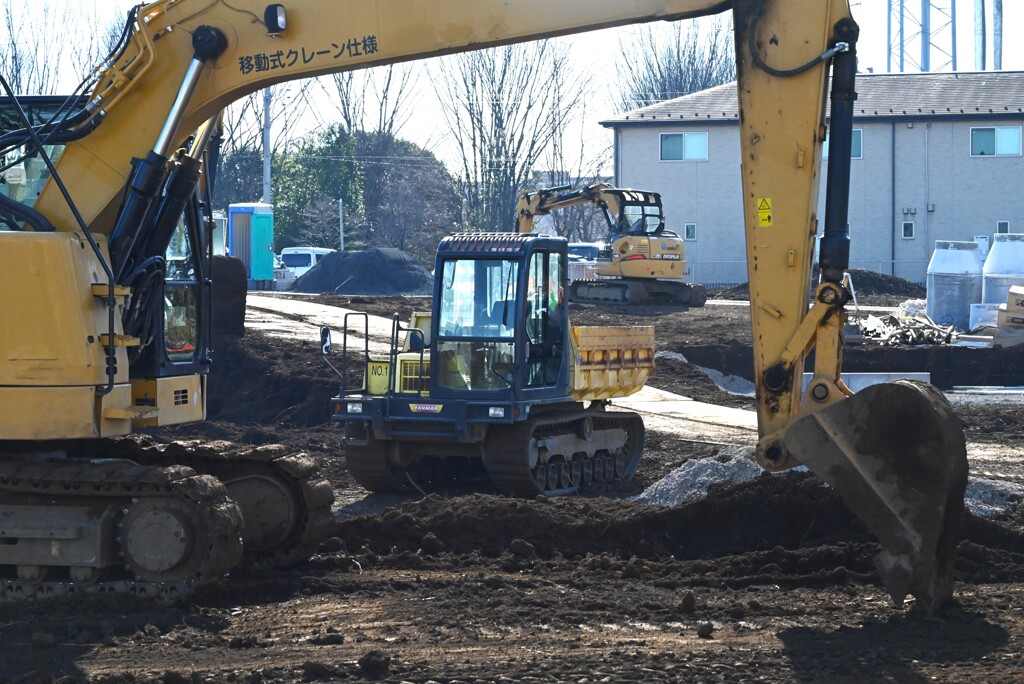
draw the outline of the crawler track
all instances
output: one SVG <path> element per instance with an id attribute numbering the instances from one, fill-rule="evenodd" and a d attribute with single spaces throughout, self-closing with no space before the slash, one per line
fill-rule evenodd
<path id="1" fill-rule="evenodd" d="M 38 566 L 24 563 L 21 567 L 38 572 L 38 577 L 29 580 L 16 574 L 5 577 L 0 587 L 0 599 L 13 600 L 79 593 L 121 592 L 177 601 L 218 580 L 242 558 L 241 513 L 218 480 L 181 466 L 167 468 L 144 466 L 126 462 L 52 461 L 9 460 L 0 462 L 0 489 L 8 506 L 35 506 L 45 526 L 47 510 L 71 508 L 90 511 L 93 518 L 105 520 L 103 524 L 73 526 L 51 532 L 65 541 L 50 541 L 50 548 L 56 555 L 63 545 L 90 533 L 98 534 L 98 545 L 112 545 L 115 563 L 92 571 L 78 564 Z M 138 551 L 147 534 L 152 530 L 187 529 L 188 545 L 175 556 L 146 557 Z M 2 536 L 39 539 L 43 534 L 5 528 Z"/>
<path id="2" fill-rule="evenodd" d="M 551 411 L 512 426 L 492 426 L 489 431 L 482 459 L 437 456 L 419 459 L 407 468 L 400 468 L 388 463 L 386 442 L 374 440 L 365 445 L 350 444 L 345 448 L 348 470 L 359 484 L 371 491 L 382 493 L 401 493 L 462 485 L 489 479 L 504 493 L 526 497 L 542 494 L 553 496 L 572 494 L 581 488 L 597 483 L 627 481 L 635 471 L 643 449 L 644 433 L 643 421 L 638 414 L 590 409 L 575 411 Z"/>
<path id="3" fill-rule="evenodd" d="M 639 305 L 660 303 L 691 307 L 703 307 L 707 299 L 707 291 L 703 285 L 691 284 L 670 280 L 609 279 L 607 280 L 576 280 L 570 286 L 570 301 L 576 303 L 617 304 Z"/>
<path id="4" fill-rule="evenodd" d="M 574 412 L 554 412 L 536 417 L 511 427 L 492 428 L 485 453 L 485 465 L 494 482 L 503 492 L 528 497 L 543 494 L 551 496 L 571 494 L 593 483 L 626 481 L 634 474 L 643 449 L 644 437 L 643 421 L 638 414 L 623 412 L 607 412 L 597 409 Z"/>
<path id="5" fill-rule="evenodd" d="M 369 444 L 362 445 L 350 444 L 346 445 L 346 461 L 347 469 L 356 482 L 371 492 L 382 493 L 403 493 L 414 489 L 405 476 L 404 472 L 389 465 L 386 455 L 386 445 L 382 442 L 372 439 Z"/>
<path id="6" fill-rule="evenodd" d="M 181 465 L 214 477 L 225 485 L 228 495 L 240 505 L 244 521 L 243 536 L 245 543 L 244 564 L 265 563 L 287 568 L 309 558 L 329 533 L 332 522 L 333 489 L 328 481 L 321 476 L 315 460 L 305 454 L 291 452 L 278 444 L 246 449 L 227 442 L 173 442 L 169 444 L 137 444 L 131 440 L 120 440 L 115 447 L 118 456 L 145 464 L 163 466 Z"/>
<path id="7" fill-rule="evenodd" d="M 349 472 L 358 483 L 368 490 L 379 493 L 411 493 L 419 490 L 428 491 L 486 482 L 489 478 L 479 459 L 460 457 L 430 456 L 419 458 L 407 468 L 399 468 L 388 464 L 385 442 L 371 440 L 369 444 L 363 445 L 350 444 L 346 446 L 346 461 Z"/>

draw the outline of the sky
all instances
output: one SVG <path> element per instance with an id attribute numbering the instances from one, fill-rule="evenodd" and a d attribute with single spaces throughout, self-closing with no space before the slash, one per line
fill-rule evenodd
<path id="1" fill-rule="evenodd" d="M 612 90 L 599 75 L 614 75 L 620 46 L 631 44 L 641 28 L 631 26 L 585 33 L 561 39 L 568 42 L 572 58 L 578 68 L 590 70 L 592 90 L 586 94 L 586 116 L 570 134 L 573 142 L 568 147 L 577 146 L 581 138 L 585 141 L 589 155 L 596 156 L 611 144 L 611 132 L 597 123 L 619 113 Z M 882 73 L 886 72 L 888 1 L 884 0 L 851 0 L 850 5 L 861 31 L 858 49 L 860 71 Z M 445 136 L 440 106 L 432 89 L 419 89 L 415 115 L 400 132 L 401 136 L 434 151 L 451 169 L 455 166 L 454 146 Z M 974 31 L 975 0 L 931 0 L 932 5 L 945 11 L 933 10 L 931 22 L 936 42 L 949 47 L 951 43 L 949 8 L 956 6 L 958 71 L 975 70 Z M 1004 21 L 1003 70 L 1024 70 L 1024 41 L 1015 40 L 1015 28 L 1024 26 L 1024 0 L 1003 0 Z M 95 8 L 97 21 L 103 27 L 120 17 L 135 3 L 128 0 L 101 0 Z M 82 6 L 80 0 L 34 0 L 28 5 L 22 0 L 0 0 L 0 15 L 6 14 L 6 4 L 16 5 L 19 11 L 41 11 L 43 7 Z M 914 70 L 920 59 L 920 45 L 916 30 L 908 28 L 906 44 L 907 70 Z M 922 7 L 922 0 L 904 0 L 908 27 L 918 26 Z M 950 71 L 949 58 L 933 52 L 932 70 Z M 69 64 L 62 72 L 62 86 L 70 90 L 77 83 Z M 316 121 L 311 118 L 303 123 L 308 128 L 315 127 Z M 991 18 L 992 0 L 986 0 Z M 990 36 L 988 49 L 991 56 L 992 41 Z M 992 69 L 992 59 L 989 55 L 987 65 Z M 898 6 L 901 0 L 892 0 L 892 4 Z M 0 34 L 0 41 L 11 39 Z"/>

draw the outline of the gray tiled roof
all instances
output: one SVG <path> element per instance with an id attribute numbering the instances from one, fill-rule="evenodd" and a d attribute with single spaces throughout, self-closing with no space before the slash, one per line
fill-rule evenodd
<path id="1" fill-rule="evenodd" d="M 1020 71 L 889 74 L 857 74 L 858 99 L 855 105 L 855 118 L 926 117 L 962 117 L 983 118 L 1009 115 L 1024 119 L 1024 72 Z M 605 126 L 648 124 L 664 124 L 668 121 L 676 122 L 715 121 L 721 122 L 738 121 L 738 107 L 736 82 L 727 84 L 634 110 L 600 122 Z"/>

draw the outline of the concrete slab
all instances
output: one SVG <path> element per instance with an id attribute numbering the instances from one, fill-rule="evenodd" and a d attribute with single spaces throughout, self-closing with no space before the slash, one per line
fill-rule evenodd
<path id="1" fill-rule="evenodd" d="M 345 316 L 356 311 L 339 307 L 326 306 L 298 298 L 273 297 L 249 293 L 247 297 L 247 312 L 246 325 L 279 337 L 314 339 L 319 345 L 319 329 L 323 324 L 332 328 L 335 346 L 340 352 L 341 334 L 345 325 Z M 392 321 L 383 317 L 369 316 L 368 332 L 371 352 L 385 353 L 389 350 L 392 328 Z M 349 323 L 352 327 L 350 341 L 362 345 L 364 327 L 362 317 L 349 317 Z"/>
<path id="2" fill-rule="evenodd" d="M 848 388 L 854 392 L 858 392 L 870 386 L 900 379 L 910 379 L 922 381 L 927 383 L 931 381 L 929 372 L 906 372 L 904 373 L 843 373 L 842 378 Z M 805 392 L 809 382 L 813 377 L 813 373 L 803 373 L 803 387 Z"/>
<path id="3" fill-rule="evenodd" d="M 697 401 L 690 398 L 647 386 L 636 394 L 625 398 L 613 400 L 613 407 L 637 412 L 642 415 L 647 430 L 668 433 L 680 438 L 696 441 L 730 444 L 754 444 L 757 440 L 757 417 L 754 411 L 719 406 Z"/>

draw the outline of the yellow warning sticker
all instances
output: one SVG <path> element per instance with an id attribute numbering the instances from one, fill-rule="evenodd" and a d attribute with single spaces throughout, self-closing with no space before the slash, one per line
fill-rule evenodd
<path id="1" fill-rule="evenodd" d="M 758 224 L 761 227 L 771 227 L 773 222 L 772 217 L 772 199 L 769 197 L 764 197 L 757 200 Z"/>

